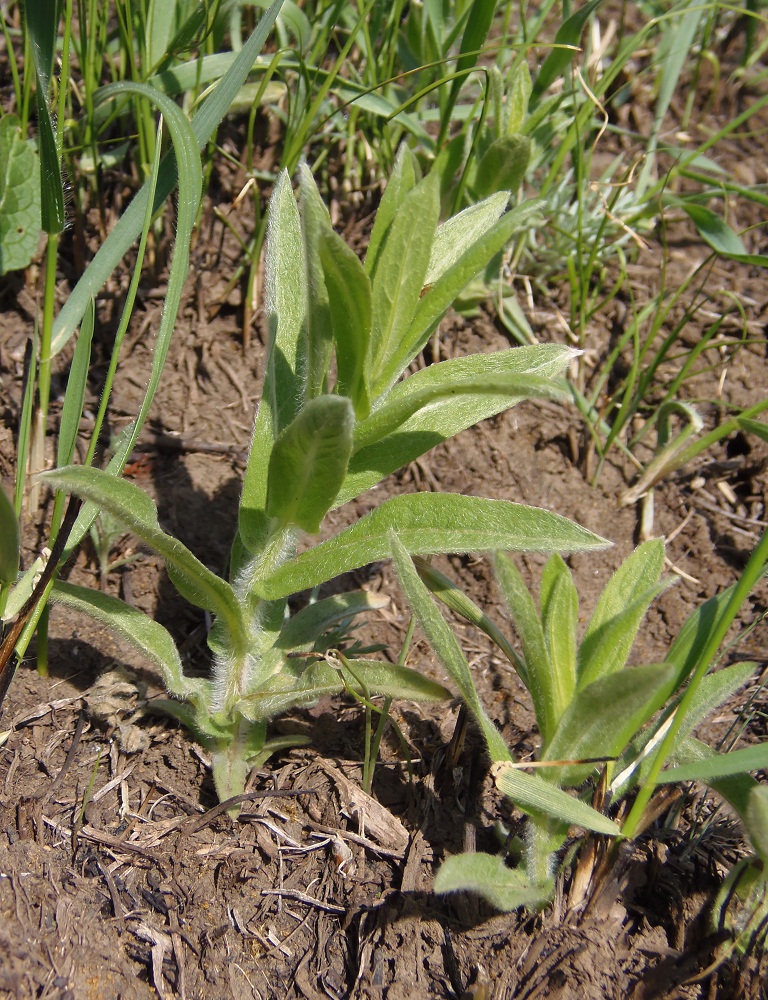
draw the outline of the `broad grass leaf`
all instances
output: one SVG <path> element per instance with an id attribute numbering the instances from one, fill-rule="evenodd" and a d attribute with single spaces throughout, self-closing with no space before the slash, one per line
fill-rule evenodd
<path id="1" fill-rule="evenodd" d="M 433 494 L 421 493 L 393 497 L 337 535 L 296 556 L 257 584 L 258 595 L 268 599 L 277 599 L 316 585 L 377 560 L 388 558 L 390 553 L 389 533 L 394 531 L 408 552 L 421 555 L 443 552 L 464 552 L 506 550 L 529 551 L 580 551 L 604 548 L 611 543 L 563 517 L 548 511 L 504 501 L 452 494 Z"/>
<path id="2" fill-rule="evenodd" d="M 602 0 L 590 0 L 563 22 L 556 33 L 554 45 L 541 67 L 532 87 L 531 100 L 535 103 L 548 88 L 564 74 L 577 53 L 582 32 L 588 20 L 601 4 Z"/>
<path id="3" fill-rule="evenodd" d="M 95 323 L 95 307 L 92 301 L 90 309 L 86 310 L 77 340 L 69 373 L 61 416 L 57 447 L 56 465 L 60 467 L 70 463 L 74 455 L 77 435 L 85 401 L 91 353 L 91 347 Z"/>
<path id="4" fill-rule="evenodd" d="M 481 853 L 457 855 L 446 860 L 441 866 L 435 878 L 433 890 L 437 895 L 460 891 L 476 893 L 499 910 L 507 912 L 521 907 L 535 909 L 549 901 L 553 888 L 551 884 L 532 884 L 521 870 L 511 868 L 505 864 L 503 857 Z"/>
<path id="5" fill-rule="evenodd" d="M 543 760 L 572 760 L 586 758 L 618 756 L 634 735 L 666 702 L 676 685 L 676 670 L 667 663 L 629 668 L 598 680 L 577 692 L 561 717 L 556 731 L 542 756 Z M 560 785 L 577 785 L 594 771 L 594 764 L 545 769 L 544 778 Z"/>
<path id="6" fill-rule="evenodd" d="M 621 564 L 603 590 L 588 625 L 578 651 L 578 684 L 581 689 L 596 680 L 624 668 L 641 623 L 653 599 L 674 581 L 659 584 L 659 578 L 662 570 L 665 550 L 663 539 L 655 539 L 643 543 Z"/>
<path id="7" fill-rule="evenodd" d="M 41 206 L 40 169 L 38 156 L 32 145 L 22 137 L 18 117 L 6 114 L 0 121 L 0 275 L 27 267 L 36 252 L 41 228 Z"/>
<path id="8" fill-rule="evenodd" d="M 451 678 L 483 733 L 491 758 L 497 761 L 507 761 L 512 759 L 503 739 L 487 714 L 479 699 L 468 663 L 453 632 L 449 627 L 419 576 L 407 551 L 393 531 L 390 535 L 392 555 L 400 581 L 412 611 L 440 662 Z"/>
<path id="9" fill-rule="evenodd" d="M 54 321 L 51 354 L 56 355 L 64 346 L 80 323 L 88 302 L 96 295 L 141 232 L 153 185 L 147 182 L 132 200 L 89 265 Z M 224 61 L 224 71 L 217 85 L 195 114 L 189 125 L 198 151 L 206 145 L 248 76 L 281 8 L 283 0 L 274 0 L 241 50 Z M 158 210 L 175 187 L 180 172 L 195 169 L 192 163 L 176 163 L 179 152 L 177 145 L 161 164 L 151 211 Z M 179 199 L 180 215 L 178 227 L 181 231 L 181 210 L 190 199 L 186 196 Z M 101 90 L 103 96 L 110 97 L 119 85 Z M 193 220 L 197 212 L 198 201 L 192 207 Z M 198 68 L 195 62 L 190 66 L 194 76 Z M 197 155 L 197 169 L 202 175 L 199 155 Z M 178 234 L 177 244 L 185 242 Z M 164 117 L 168 120 L 168 112 L 163 110 Z M 195 196 L 199 199 L 200 185 Z"/>
<path id="10" fill-rule="evenodd" d="M 335 499 L 343 482 L 352 448 L 354 414 L 351 402 L 347 397 L 325 395 L 309 400 L 290 425 L 281 432 L 274 444 L 269 461 L 266 508 L 267 515 L 278 520 L 281 526 L 295 526 L 309 533 L 318 533 L 322 521 Z"/>
<path id="11" fill-rule="evenodd" d="M 7 586 L 16 582 L 20 566 L 19 527 L 14 507 L 0 483 L 0 585 Z"/>
<path id="12" fill-rule="evenodd" d="M 356 419 L 363 420 L 369 415 L 371 407 L 368 379 L 372 315 L 372 292 L 369 278 L 354 251 L 329 228 L 322 233 L 319 242 L 320 259 L 328 292 L 337 364 L 337 392 L 352 399 Z"/>
<path id="13" fill-rule="evenodd" d="M 564 824 L 577 826 L 610 836 L 618 835 L 620 831 L 616 823 L 587 804 L 538 776 L 527 774 L 514 764 L 498 763 L 492 769 L 495 782 L 500 791 L 525 812 L 550 816 Z"/>
<path id="14" fill-rule="evenodd" d="M 666 784 L 687 781 L 702 781 L 710 784 L 714 779 L 761 770 L 768 768 L 768 741 L 758 745 L 724 753 L 715 753 L 710 757 L 697 761 L 672 767 L 661 772 L 658 779 L 659 783 Z"/>

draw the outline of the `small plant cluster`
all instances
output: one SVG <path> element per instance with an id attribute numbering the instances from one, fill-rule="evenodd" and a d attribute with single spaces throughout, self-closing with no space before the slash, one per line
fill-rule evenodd
<path id="1" fill-rule="evenodd" d="M 159 526 L 155 504 L 133 484 L 92 467 L 70 466 L 42 474 L 41 481 L 85 499 L 123 525 L 164 558 L 171 579 L 184 597 L 216 616 L 209 640 L 214 662 L 210 679 L 186 677 L 168 632 L 114 597 L 59 582 L 52 597 L 88 612 L 132 641 L 160 668 L 172 700 L 162 706 L 184 722 L 211 752 L 216 789 L 223 800 L 242 792 L 248 769 L 294 738 L 267 740 L 266 724 L 275 714 L 345 690 L 414 699 L 448 697 L 446 689 L 415 671 L 338 650 L 354 616 L 377 606 L 377 599 L 362 591 L 316 600 L 294 615 L 288 613 L 288 598 L 387 555 L 395 544 L 414 554 L 473 550 L 577 550 L 603 546 L 603 540 L 555 514 L 511 503 L 457 495 L 419 494 L 394 497 L 332 538 L 298 551 L 300 539 L 318 534 L 326 514 L 459 431 L 530 396 L 562 396 L 555 381 L 571 357 L 570 349 L 547 344 L 449 360 L 402 377 L 459 291 L 508 240 L 517 223 L 515 211 L 504 212 L 510 194 L 496 194 L 439 225 L 439 175 L 418 178 L 415 159 L 404 147 L 378 210 L 364 264 L 336 234 L 308 169 L 302 171 L 298 207 L 287 174 L 281 175 L 272 196 L 266 258 L 267 313 L 270 333 L 267 373 L 244 478 L 229 581 L 220 579 Z"/>

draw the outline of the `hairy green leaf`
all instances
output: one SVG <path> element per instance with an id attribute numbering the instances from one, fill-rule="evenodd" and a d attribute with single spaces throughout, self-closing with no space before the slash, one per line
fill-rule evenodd
<path id="1" fill-rule="evenodd" d="M 389 556 L 389 533 L 394 531 L 409 553 L 424 555 L 433 553 L 502 550 L 535 551 L 580 551 L 606 547 L 610 543 L 559 515 L 546 511 L 509 502 L 449 494 L 429 494 L 423 493 L 391 498 L 338 535 L 297 556 L 255 585 L 261 597 L 276 599 L 319 584 L 343 573 Z"/>
<path id="2" fill-rule="evenodd" d="M 535 775 L 531 776 L 510 763 L 498 763 L 493 768 L 495 782 L 500 791 L 509 798 L 524 811 L 550 816 L 565 824 L 580 826 L 586 829 L 611 836 L 619 834 L 619 826 L 584 802 L 574 797 L 563 790 Z"/>
<path id="3" fill-rule="evenodd" d="M 516 192 L 520 187 L 525 177 L 531 154 L 531 140 L 525 135 L 506 135 L 495 140 L 484 153 L 477 166 L 477 170 L 474 180 L 474 189 L 479 196 L 483 197 L 499 191 L 506 191 Z"/>
<path id="4" fill-rule="evenodd" d="M 536 908 L 546 903 L 552 895 L 553 887 L 552 883 L 532 884 L 522 871 L 508 867 L 501 856 L 478 853 L 458 855 L 447 859 L 440 868 L 435 878 L 433 890 L 437 895 L 461 891 L 472 892 L 480 896 L 499 910 L 510 911 L 521 907 Z"/>
<path id="5" fill-rule="evenodd" d="M 41 228 L 41 200 L 39 159 L 31 144 L 21 136 L 19 119 L 13 115 L 6 115 L 0 119 L 0 275 L 27 267 L 36 251 Z"/>
<path id="6" fill-rule="evenodd" d="M 276 518 L 283 527 L 293 525 L 310 533 L 317 533 L 325 515 L 332 506 L 344 479 L 352 449 L 354 415 L 351 402 L 345 397 L 324 395 L 308 401 L 290 425 L 283 430 L 275 442 L 270 456 L 266 508 L 268 516 Z"/>

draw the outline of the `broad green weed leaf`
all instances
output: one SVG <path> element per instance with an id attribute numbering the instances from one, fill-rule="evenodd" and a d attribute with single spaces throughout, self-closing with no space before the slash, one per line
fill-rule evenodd
<path id="1" fill-rule="evenodd" d="M 712 249 L 723 256 L 740 258 L 747 256 L 747 250 L 738 234 L 717 214 L 705 206 L 688 202 L 681 202 L 680 205 L 692 220 L 699 234 Z"/>
<path id="2" fill-rule="evenodd" d="M 534 103 L 557 80 L 563 75 L 574 58 L 580 44 L 581 34 L 588 20 L 601 4 L 602 0 L 590 0 L 562 23 L 556 34 L 554 46 L 542 65 L 532 87 L 531 99 Z"/>
<path id="3" fill-rule="evenodd" d="M 721 778 L 768 768 L 768 741 L 756 746 L 752 746 L 722 754 L 718 753 L 699 761 L 678 766 L 662 771 L 659 777 L 659 783 L 665 784 L 696 780 L 711 783 L 713 779 Z"/>
<path id="4" fill-rule="evenodd" d="M 502 762 L 493 766 L 492 771 L 495 782 L 500 791 L 526 812 L 541 813 L 554 818 L 564 824 L 580 826 L 611 837 L 620 833 L 618 825 L 587 804 L 552 784 L 535 775 L 530 775 L 519 769 L 516 765 Z"/>
<path id="5" fill-rule="evenodd" d="M 288 620 L 283 627 L 275 644 L 278 649 L 289 650 L 310 650 L 326 631 L 367 611 L 380 609 L 390 603 L 388 598 L 365 591 L 354 591 L 332 596 L 308 605 Z"/>
<path id="6" fill-rule="evenodd" d="M 506 112 L 507 110 L 506 129 L 507 135 L 513 135 L 521 131 L 526 119 L 532 87 L 532 83 L 529 69 L 526 58 L 521 58 L 515 65 L 508 82 Z"/>
<path id="7" fill-rule="evenodd" d="M 392 174 L 389 179 L 377 211 L 364 264 L 365 268 L 371 279 L 375 277 L 379 256 L 388 237 L 395 218 L 400 211 L 403 200 L 416 184 L 413 155 L 404 141 L 398 151 Z"/>
<path id="8" fill-rule="evenodd" d="M 437 228 L 431 252 L 429 265 L 424 285 L 431 286 L 497 221 L 509 203 L 509 191 L 499 189 L 499 192 L 449 218 Z"/>
<path id="9" fill-rule="evenodd" d="M 18 522 L 13 505 L 0 483 L 0 585 L 6 586 L 15 583 L 19 570 L 20 563 L 19 532 Z"/>
<path id="10" fill-rule="evenodd" d="M 320 257 L 328 293 L 337 360 L 337 391 L 352 400 L 356 418 L 363 421 L 371 411 L 368 379 L 368 372 L 371 329 L 371 288 L 368 276 L 354 251 L 338 236 L 329 229 L 322 233 L 319 242 Z"/>
<path id="11" fill-rule="evenodd" d="M 507 409 L 524 398 L 515 394 L 523 385 L 511 388 L 517 377 L 524 384 L 526 377 L 531 376 L 530 388 L 537 394 L 536 384 L 545 389 L 538 379 L 554 380 L 560 376 L 573 355 L 570 349 L 555 345 L 536 345 L 465 358 L 459 358 L 429 366 L 394 386 L 367 420 L 358 424 L 355 451 L 350 462 L 349 473 L 338 499 L 339 504 L 378 484 L 384 476 L 406 465 L 438 444 L 474 424 Z M 397 421 L 421 399 L 432 401 L 397 426 Z M 480 392 L 451 392 L 451 386 L 476 386 L 484 382 Z M 379 440 L 375 440 L 384 424 L 396 424 L 396 429 Z M 543 395 L 559 398 L 560 389 L 552 382 Z M 488 386 L 500 388 L 506 378 L 510 380 L 505 392 L 488 392 Z M 366 437 L 375 441 L 369 446 L 360 446 Z"/>
<path id="12" fill-rule="evenodd" d="M 358 423 L 355 432 L 355 453 L 367 448 L 375 454 L 375 444 L 398 432 L 401 437 L 414 431 L 420 411 L 426 410 L 427 419 L 432 423 L 438 404 L 447 403 L 452 416 L 460 416 L 462 424 L 467 422 L 472 411 L 484 413 L 489 397 L 506 397 L 508 408 L 526 398 L 536 397 L 562 400 L 567 397 L 562 388 L 551 380 L 538 376 L 499 372 L 491 375 L 491 365 L 484 363 L 487 355 L 476 355 L 469 358 L 454 359 L 429 366 L 399 383 L 367 419 Z"/>
<path id="13" fill-rule="evenodd" d="M 417 302 L 407 332 L 379 377 L 372 381 L 373 397 L 377 398 L 394 384 L 413 359 L 423 348 L 438 322 L 471 280 L 486 267 L 496 254 L 504 248 L 516 231 L 524 227 L 539 210 L 539 203 L 528 203 L 505 214 L 467 249 L 455 263 L 451 265 L 433 285 Z"/>
<path id="14" fill-rule="evenodd" d="M 495 553 L 494 558 L 495 577 L 509 608 L 513 624 L 521 642 L 526 673 L 524 678 L 533 702 L 535 715 L 545 746 L 551 738 L 559 720 L 560 712 L 556 695 L 556 685 L 547 650 L 542 624 L 533 599 L 514 563 L 501 553 Z"/>
<path id="15" fill-rule="evenodd" d="M 309 400 L 290 425 L 283 430 L 275 442 L 270 456 L 267 491 L 266 512 L 283 526 L 296 526 L 309 533 L 316 533 L 325 515 L 332 506 L 344 479 L 352 449 L 354 415 L 351 402 L 345 397 L 325 395 Z"/>
<path id="16" fill-rule="evenodd" d="M 203 700 L 210 682 L 202 678 L 191 678 L 184 675 L 181 661 L 173 639 L 164 627 L 140 611 L 116 598 L 93 589 L 81 587 L 57 580 L 54 585 L 51 597 L 53 601 L 86 614 L 123 638 L 151 662 L 160 672 L 167 689 L 171 694 L 197 702 Z"/>
<path id="17" fill-rule="evenodd" d="M 408 553 L 395 534 L 391 531 L 390 540 L 392 555 L 400 582 L 404 590 L 410 606 L 419 624 L 424 631 L 431 646 L 442 665 L 451 677 L 463 699 L 482 731 L 492 759 L 498 761 L 507 761 L 511 759 L 504 741 L 480 702 L 467 661 L 454 634 L 443 617 L 420 578 Z"/>
<path id="18" fill-rule="evenodd" d="M 543 630 L 555 691 L 556 710 L 558 718 L 570 702 L 576 685 L 576 651 L 578 608 L 578 595 L 570 572 L 559 554 L 555 553 L 547 562 L 542 575 L 540 591 L 540 602 Z"/>
<path id="19" fill-rule="evenodd" d="M 304 265 L 306 269 L 307 301 L 305 321 L 308 359 L 307 388 L 307 398 L 314 398 L 325 391 L 333 340 L 333 335 L 329 297 L 320 257 L 321 233 L 331 230 L 330 218 L 308 167 L 304 163 L 300 169 L 300 210 Z"/>
<path id="20" fill-rule="evenodd" d="M 264 681 L 237 704 L 238 710 L 250 721 L 267 721 L 282 712 L 297 707 L 314 705 L 320 698 L 339 694 L 350 688 L 360 694 L 375 694 L 411 700 L 443 701 L 451 697 L 451 692 L 441 685 L 410 669 L 370 660 L 349 660 L 350 670 L 326 661 L 313 661 L 307 665 L 305 661 L 294 660 Z"/>
<path id="21" fill-rule="evenodd" d="M 245 474 L 239 511 L 238 531 L 240 540 L 249 553 L 256 553 L 266 541 L 268 526 L 266 513 L 267 477 L 271 452 L 277 435 L 289 424 L 299 410 L 305 394 L 306 346 L 300 347 L 307 306 L 306 275 L 302 251 L 302 235 L 298 211 L 287 172 L 283 171 L 278 179 L 270 203 L 266 251 L 267 310 L 269 327 L 268 364 L 262 396 L 256 420 Z"/>
<path id="22" fill-rule="evenodd" d="M 40 170 L 38 156 L 30 143 L 24 140 L 21 134 L 18 119 L 12 115 L 5 115 L 0 121 L 0 275 L 26 267 L 35 253 L 41 229 L 41 211 Z"/>
<path id="23" fill-rule="evenodd" d="M 676 686 L 676 669 L 668 663 L 630 668 L 602 678 L 577 692 L 560 719 L 557 729 L 543 756 L 544 760 L 568 760 L 586 758 L 618 756 L 633 736 L 664 704 Z M 594 769 L 594 764 L 569 767 L 546 769 L 545 778 L 560 784 L 580 784 Z"/>
<path id="24" fill-rule="evenodd" d="M 642 621 L 653 599 L 674 581 L 659 583 L 664 557 L 664 539 L 654 539 L 641 544 L 618 568 L 602 592 L 586 630 L 578 652 L 578 687 L 584 687 L 601 677 L 623 669 Z"/>
<path id="25" fill-rule="evenodd" d="M 175 585 L 183 597 L 195 605 L 212 611 L 223 620 L 229 630 L 234 649 L 243 648 L 247 645 L 246 631 L 232 587 L 208 569 L 179 541 L 161 530 L 159 525 L 156 508 L 150 497 L 132 483 L 94 468 L 82 466 L 70 466 L 40 474 L 39 478 L 53 487 L 65 490 L 93 503 L 110 514 L 140 538 L 163 558 Z"/>
<path id="26" fill-rule="evenodd" d="M 531 140 L 525 135 L 508 135 L 496 139 L 484 153 L 478 164 L 473 186 L 478 196 L 483 197 L 499 191 L 517 192 L 524 180 L 531 156 Z"/>
<path id="27" fill-rule="evenodd" d="M 768 863 L 768 786 L 763 784 L 755 787 L 750 793 L 746 811 L 743 817 L 744 822 L 755 852 L 759 855 L 764 865 Z"/>
<path id="28" fill-rule="evenodd" d="M 386 242 L 379 255 L 372 285 L 371 378 L 374 385 L 408 332 L 424 285 L 439 214 L 439 178 L 431 174 L 406 194 L 387 234 Z"/>
<path id="29" fill-rule="evenodd" d="M 449 494 L 421 494 L 393 497 L 336 536 L 295 557 L 256 585 L 259 595 L 268 599 L 277 599 L 316 585 L 377 560 L 388 558 L 390 553 L 389 534 L 394 531 L 409 553 L 424 555 L 442 552 L 468 552 L 496 550 L 541 551 L 579 551 L 603 548 L 610 543 L 559 515 L 540 509 L 503 501 Z"/>
<path id="30" fill-rule="evenodd" d="M 537 885 L 530 882 L 522 871 L 511 868 L 505 864 L 503 857 L 480 853 L 458 855 L 447 859 L 441 866 L 435 878 L 433 890 L 437 895 L 462 891 L 476 893 L 496 908 L 506 912 L 523 907 L 533 909 L 545 904 L 551 897 L 553 889 L 552 884 Z"/>

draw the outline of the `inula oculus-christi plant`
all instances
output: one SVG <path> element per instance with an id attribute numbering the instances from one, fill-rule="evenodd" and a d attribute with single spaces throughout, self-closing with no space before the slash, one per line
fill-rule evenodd
<path id="1" fill-rule="evenodd" d="M 414 699 L 446 697 L 447 689 L 412 670 L 338 652 L 339 634 L 356 615 L 378 605 L 376 597 L 358 592 L 315 601 L 291 617 L 287 598 L 390 554 L 393 543 L 414 554 L 492 550 L 579 550 L 605 546 L 603 539 L 555 514 L 509 502 L 457 495 L 421 494 L 393 497 L 336 535 L 300 551 L 302 540 L 319 532 L 326 514 L 459 431 L 530 396 L 560 397 L 556 380 L 573 354 L 567 347 L 542 345 L 448 360 L 402 378 L 461 289 L 507 242 L 517 226 L 516 211 L 505 212 L 509 194 L 497 194 L 439 225 L 439 179 L 435 173 L 419 179 L 413 156 L 403 147 L 377 214 L 364 264 L 335 232 L 308 169 L 302 170 L 298 208 L 287 174 L 281 175 L 271 199 L 266 258 L 266 309 L 269 327 L 267 369 L 243 486 L 229 582 L 214 575 L 188 549 L 161 529 L 154 504 L 137 486 L 92 468 L 72 466 L 43 474 L 46 484 L 76 494 L 122 523 L 164 558 L 171 579 L 185 599 L 213 613 L 215 620 L 209 639 L 214 664 L 211 679 L 186 677 L 169 633 L 114 597 L 59 583 L 53 596 L 94 616 L 129 639 L 160 668 L 172 700 L 162 706 L 188 726 L 211 752 L 217 793 L 223 800 L 242 792 L 249 767 L 296 738 L 267 741 L 266 722 L 279 712 L 346 689 Z"/>
<path id="2" fill-rule="evenodd" d="M 710 672 L 717 650 L 742 603 L 764 570 L 768 544 L 767 532 L 738 583 L 698 608 L 685 623 L 661 663 L 628 667 L 630 651 L 651 602 L 674 581 L 661 579 L 665 543 L 659 538 L 641 544 L 621 565 L 603 591 L 580 642 L 577 637 L 578 594 L 571 574 L 561 557 L 553 554 L 543 570 L 537 603 L 510 558 L 499 553 L 495 558 L 496 577 L 520 639 L 523 656 L 518 656 L 505 636 L 450 580 L 422 559 L 412 560 L 400 545 L 394 560 L 408 599 L 440 660 L 460 683 L 463 697 L 483 731 L 493 763 L 492 772 L 498 789 L 527 814 L 526 841 L 518 866 L 509 866 L 506 850 L 497 855 L 465 854 L 449 858 L 436 875 L 435 890 L 440 893 L 467 890 L 476 892 L 500 909 L 541 906 L 552 897 L 559 856 L 572 827 L 615 838 L 637 836 L 655 812 L 646 808 L 657 786 L 692 780 L 704 781 L 724 797 L 743 819 L 758 858 L 749 870 L 753 897 L 755 879 L 766 892 L 762 863 L 768 859 L 765 821 L 768 809 L 768 786 L 756 782 L 749 773 L 768 764 L 768 744 L 720 754 L 691 736 L 703 719 L 751 679 L 757 664 L 742 661 Z M 472 685 L 470 671 L 453 634 L 428 591 L 451 610 L 486 632 L 517 670 L 531 696 L 542 743 L 535 761 L 517 763 L 485 714 Z M 616 812 L 616 804 L 635 794 L 633 808 Z"/>

